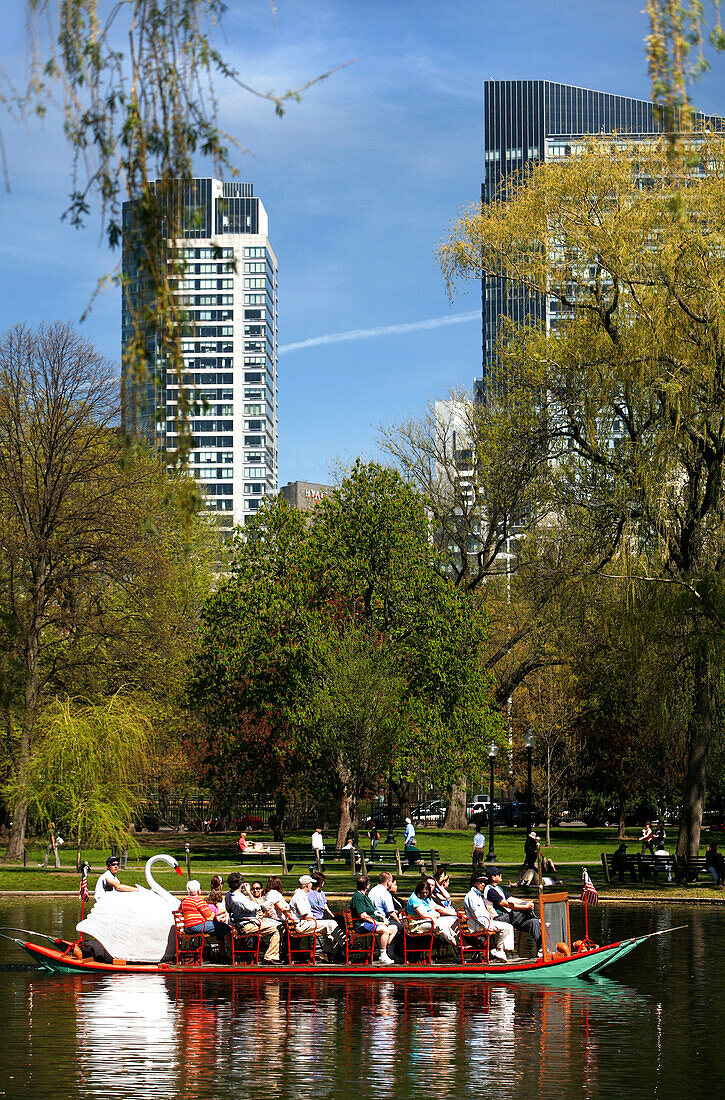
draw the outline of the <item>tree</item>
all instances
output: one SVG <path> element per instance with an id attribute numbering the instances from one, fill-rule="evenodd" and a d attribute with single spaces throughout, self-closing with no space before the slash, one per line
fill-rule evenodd
<path id="1" fill-rule="evenodd" d="M 617 139 L 594 139 L 580 155 L 538 166 L 505 197 L 462 218 L 441 254 L 447 277 L 492 274 L 559 303 L 557 326 L 548 332 L 527 324 L 506 334 L 501 353 L 532 400 L 545 405 L 549 414 L 557 521 L 584 533 L 612 575 L 627 576 L 633 548 L 647 568 L 640 582 L 679 586 L 688 627 L 693 681 L 689 746 L 678 853 L 697 855 L 712 733 L 712 715 L 723 624 L 722 585 L 725 560 L 722 483 L 725 449 L 725 363 L 722 249 L 725 155 L 722 139 L 712 135 L 681 143 L 675 156 L 665 140 L 631 143 Z"/>
<path id="2" fill-rule="evenodd" d="M 533 755 L 532 784 L 535 802 L 542 796 L 545 807 L 546 830 L 545 847 L 551 847 L 551 821 L 554 806 L 561 803 L 581 767 L 577 768 L 579 743 L 574 733 L 575 718 L 578 710 L 572 674 L 568 669 L 548 668 L 540 671 L 528 680 L 521 692 L 517 711 L 524 729 L 532 729 L 537 738 Z"/>
<path id="3" fill-rule="evenodd" d="M 113 424 L 118 415 L 118 382 L 112 368 L 68 326 L 55 324 L 36 331 L 16 326 L 0 342 L 0 582 L 2 586 L 4 659 L 2 690 L 4 744 L 16 791 L 24 790 L 23 775 L 31 753 L 36 721 L 45 699 L 60 691 L 102 697 L 122 687 L 157 687 L 167 670 L 160 668 L 161 656 L 151 645 L 169 625 L 170 592 L 176 585 L 178 635 L 180 640 L 195 597 L 184 552 L 184 532 L 195 530 L 194 522 L 174 504 L 174 488 L 157 457 L 127 455 Z M 15 802 L 8 858 L 22 859 L 28 806 Z"/>
<path id="4" fill-rule="evenodd" d="M 343 848 L 350 828 L 357 834 L 359 819 L 358 809 L 361 798 L 371 791 L 378 776 L 386 771 L 391 758 L 391 750 L 403 721 L 402 713 L 406 684 L 390 654 L 379 639 L 372 638 L 361 630 L 351 627 L 324 642 L 317 663 L 318 678 L 313 682 L 309 700 L 310 720 L 318 771 L 328 769 L 332 761 L 339 787 L 340 811 L 336 848 Z"/>
<path id="5" fill-rule="evenodd" d="M 378 765 L 378 777 L 394 759 L 403 772 L 424 759 L 444 784 L 470 763 L 483 736 L 499 733 L 489 679 L 481 670 L 479 652 L 486 629 L 485 618 L 468 598 L 442 578 L 438 554 L 430 541 L 423 503 L 394 471 L 357 462 L 348 476 L 316 510 L 309 525 L 281 501 L 269 502 L 246 528 L 235 554 L 232 576 L 209 601 L 190 694 L 217 745 L 215 774 L 225 777 L 238 776 L 284 798 L 286 790 L 309 781 L 316 800 L 333 791 L 354 827 L 359 796 Z M 348 663 L 352 661 L 379 702 L 356 700 Z M 364 727 L 364 744 L 353 744 Z"/>
<path id="6" fill-rule="evenodd" d="M 14 775 L 9 790 L 14 802 L 31 807 L 41 825 L 49 827 L 52 821 L 61 822 L 76 844 L 76 869 L 81 870 L 81 857 L 84 844 L 116 849 L 120 845 L 135 844 L 130 828 L 140 803 L 144 778 L 151 753 L 151 724 L 143 712 L 129 699 L 116 695 L 100 706 L 81 700 L 57 699 L 45 709 L 39 719 L 39 734 L 31 750 L 22 773 Z"/>

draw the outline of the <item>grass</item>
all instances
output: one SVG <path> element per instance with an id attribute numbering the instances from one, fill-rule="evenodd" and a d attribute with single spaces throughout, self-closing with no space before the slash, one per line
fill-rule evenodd
<path id="1" fill-rule="evenodd" d="M 609 896 L 645 898 L 664 895 L 668 900 L 721 897 L 705 879 L 687 888 L 649 883 L 610 886 L 605 883 L 600 858 L 601 851 L 612 852 L 618 844 L 615 828 L 563 828 L 552 829 L 552 846 L 544 851 L 558 865 L 560 875 L 573 897 L 579 893 L 582 865 L 586 866 L 599 890 Z M 162 852 L 174 855 L 182 866 L 183 878 L 159 865 L 153 870 L 157 881 L 167 889 L 179 891 L 186 881 L 184 845 L 190 846 L 192 876 L 199 878 L 205 889 L 211 875 L 217 873 L 226 878 L 230 871 L 241 869 L 236 854 L 236 834 L 169 834 L 141 835 L 138 840 L 139 853 L 118 876 L 125 883 L 143 882 L 143 864 L 149 856 Z M 77 890 L 78 877 L 74 867 L 75 853 L 66 849 L 62 852 L 63 870 L 37 868 L 45 849 L 31 845 L 28 849 L 28 867 L 0 865 L 0 891 L 22 891 L 26 893 Z M 454 895 L 459 898 L 468 889 L 473 832 L 421 827 L 416 831 L 420 850 L 437 849 L 442 863 L 449 864 Z M 524 829 L 501 828 L 495 831 L 496 861 L 504 866 L 506 881 L 515 879 L 523 857 Z M 348 896 L 353 888 L 352 874 L 342 863 L 328 863 L 326 889 L 330 896 Z M 257 876 L 264 882 L 268 875 L 280 873 L 279 863 L 254 863 L 250 857 L 242 867 L 246 878 Z M 298 876 L 306 871 L 311 858 L 291 863 L 289 876 L 283 877 L 283 888 L 288 895 L 296 887 Z M 91 888 L 95 882 L 95 875 L 104 865 L 107 852 L 90 850 L 83 855 L 92 865 Z M 417 869 L 404 872 L 400 894 L 409 893 L 417 879 Z M 310 831 L 287 833 L 286 842 L 309 846 Z M 630 832 L 630 852 L 639 851 L 639 829 Z M 378 866 L 368 867 L 371 878 L 377 874 Z M 402 852 L 402 835 L 397 831 L 397 843 Z M 703 837 L 702 853 L 710 837 Z"/>

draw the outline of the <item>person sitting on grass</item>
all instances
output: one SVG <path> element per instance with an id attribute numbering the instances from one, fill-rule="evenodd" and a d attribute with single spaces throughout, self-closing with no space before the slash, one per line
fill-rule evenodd
<path id="1" fill-rule="evenodd" d="M 377 917 L 373 904 L 367 895 L 369 884 L 368 876 L 359 876 L 356 880 L 356 890 L 353 894 L 350 901 L 350 912 L 354 920 L 358 921 L 361 929 L 366 932 L 373 934 L 379 942 L 380 950 L 379 962 L 389 965 L 394 963 L 394 959 L 389 956 L 387 949 L 394 939 L 397 931 L 397 927 L 389 923 L 387 919 Z"/>
<path id="2" fill-rule="evenodd" d="M 410 930 L 414 933 L 432 930 L 434 934 L 442 938 L 452 946 L 457 947 L 458 942 L 455 930 L 457 919 L 454 913 L 433 901 L 431 888 L 427 880 L 422 880 L 416 887 L 409 899 L 406 908 L 406 912 L 410 922 Z"/>

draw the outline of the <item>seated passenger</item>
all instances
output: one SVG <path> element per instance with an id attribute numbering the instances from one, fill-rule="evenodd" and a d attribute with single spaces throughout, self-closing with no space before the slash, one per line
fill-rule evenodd
<path id="1" fill-rule="evenodd" d="M 411 922 L 411 932 L 431 930 L 437 935 L 453 946 L 458 946 L 456 931 L 457 918 L 454 913 L 447 910 L 433 901 L 431 894 L 431 889 L 427 881 L 424 880 L 417 885 L 406 906 L 406 912 Z"/>
<path id="2" fill-rule="evenodd" d="M 268 918 L 277 922 L 278 926 L 284 925 L 285 913 L 290 909 L 282 893 L 282 885 L 279 876 L 270 876 L 267 880 L 264 896 L 262 900 L 263 907 Z"/>
<path id="3" fill-rule="evenodd" d="M 706 851 L 705 858 L 705 868 L 711 875 L 714 881 L 716 888 L 721 889 L 725 875 L 725 858 L 718 850 L 718 844 L 712 841 Z"/>
<path id="4" fill-rule="evenodd" d="M 260 882 L 254 881 L 249 891 L 243 886 L 241 875 L 237 872 L 232 872 L 227 879 L 229 890 L 225 898 L 225 906 L 230 920 L 240 933 L 249 935 L 259 932 L 266 945 L 263 963 L 279 963 L 280 934 L 277 922 L 265 916 L 261 898 L 262 886 Z"/>
<path id="5" fill-rule="evenodd" d="M 187 885 L 187 896 L 181 900 L 180 908 L 184 923 L 184 931 L 192 934 L 215 931 L 212 908 L 201 897 L 201 886 L 197 880 L 188 880 Z"/>
<path id="6" fill-rule="evenodd" d="M 484 890 L 485 900 L 494 908 L 497 920 L 506 921 L 515 927 L 525 931 L 534 939 L 539 957 L 543 955 L 542 948 L 541 921 L 534 915 L 534 901 L 529 899 L 521 899 L 510 894 L 502 887 L 502 874 L 499 868 L 493 866 L 488 868 L 487 878 L 488 882 Z"/>
<path id="7" fill-rule="evenodd" d="M 211 877 L 210 890 L 206 900 L 217 919 L 226 922 L 228 919 L 224 900 L 223 881 L 220 875 L 215 875 Z"/>
<path id="8" fill-rule="evenodd" d="M 456 911 L 449 891 L 450 877 L 444 869 L 439 868 L 433 877 L 429 876 L 427 880 L 431 888 L 431 896 L 433 901 L 445 910 Z"/>
<path id="9" fill-rule="evenodd" d="M 378 883 L 369 890 L 368 897 L 374 908 L 377 919 L 382 921 L 386 920 L 390 925 L 396 927 L 396 934 L 402 930 L 401 910 L 402 906 L 395 896 L 397 885 L 391 873 L 384 871 L 379 874 Z M 404 962 L 404 955 L 401 937 L 396 937 L 393 946 L 395 961 L 400 963 Z"/>
<path id="10" fill-rule="evenodd" d="M 319 871 L 312 873 L 313 885 L 308 895 L 313 917 L 319 923 L 325 919 L 335 926 L 331 930 L 331 937 L 336 947 L 340 949 L 344 948 L 345 939 L 343 931 L 337 921 L 335 915 L 330 908 L 324 891 L 325 877 L 324 872 Z"/>
<path id="11" fill-rule="evenodd" d="M 496 919 L 496 910 L 486 902 L 484 895 L 486 876 L 484 872 L 478 872 L 473 876 L 471 888 L 464 898 L 464 909 L 466 913 L 468 931 L 475 932 L 484 930 L 495 932 L 495 946 L 490 951 L 490 957 L 506 962 L 508 957 L 515 957 L 514 944 L 514 928 L 509 922 Z"/>
<path id="12" fill-rule="evenodd" d="M 324 949 L 331 954 L 336 950 L 337 943 L 333 934 L 337 931 L 337 923 L 335 919 L 318 919 L 313 916 L 309 895 L 313 882 L 311 875 L 302 875 L 299 879 L 299 889 L 294 892 L 290 901 L 289 912 L 295 923 L 297 929 L 300 933 L 313 932 L 318 928 L 324 932 Z"/>
<path id="13" fill-rule="evenodd" d="M 187 885 L 187 896 L 181 900 L 180 909 L 184 924 L 184 931 L 189 934 L 198 934 L 206 932 L 214 932 L 220 941 L 231 934 L 228 926 L 217 918 L 209 904 L 201 896 L 201 886 L 197 880 L 188 880 Z"/>
<path id="14" fill-rule="evenodd" d="M 389 923 L 386 918 L 379 918 L 376 914 L 374 906 L 368 896 L 369 881 L 367 876 L 359 876 L 356 880 L 356 890 L 353 894 L 350 901 L 350 911 L 353 919 L 358 921 L 362 930 L 374 934 L 378 940 L 380 948 L 379 961 L 385 964 L 394 964 L 394 959 L 389 956 L 387 949 L 394 939 L 397 931 L 397 927 Z"/>

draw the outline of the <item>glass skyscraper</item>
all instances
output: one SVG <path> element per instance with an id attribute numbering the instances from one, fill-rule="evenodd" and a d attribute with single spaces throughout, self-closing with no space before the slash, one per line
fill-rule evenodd
<path id="1" fill-rule="evenodd" d="M 484 180 L 482 188 L 482 202 L 491 202 L 505 186 L 506 178 L 537 160 L 543 160 L 580 136 L 613 133 L 644 136 L 662 132 L 651 102 L 543 80 L 491 80 L 484 82 Z M 475 382 L 476 396 L 483 397 L 488 387 L 495 383 L 497 331 L 502 316 L 521 324 L 525 319 L 545 321 L 545 304 L 541 296 L 528 294 L 521 288 L 506 286 L 500 279 L 484 277 L 482 281 L 483 363 L 482 380 Z M 716 128 L 722 127 L 722 120 L 696 115 L 696 125 L 712 124 Z M 560 139 L 553 146 L 552 138 Z"/>
<path id="2" fill-rule="evenodd" d="M 227 183 L 209 178 L 180 183 L 175 197 L 191 212 L 182 245 L 186 269 L 175 291 L 192 324 L 181 342 L 184 361 L 183 386 L 193 387 L 199 406 L 189 424 L 195 440 L 188 467 L 205 495 L 208 511 L 218 514 L 223 528 L 243 523 L 277 487 L 277 261 L 268 236 L 267 212 L 250 183 Z M 124 411 L 127 429 L 171 453 L 177 448 L 179 379 L 153 360 L 154 334 L 150 331 L 146 337 L 152 360 L 148 383 L 140 383 L 126 372 Z M 124 208 L 124 300 L 122 304 L 122 342 L 124 350 L 133 336 L 133 315 L 142 294 L 129 237 L 133 229 L 133 202 Z"/>

